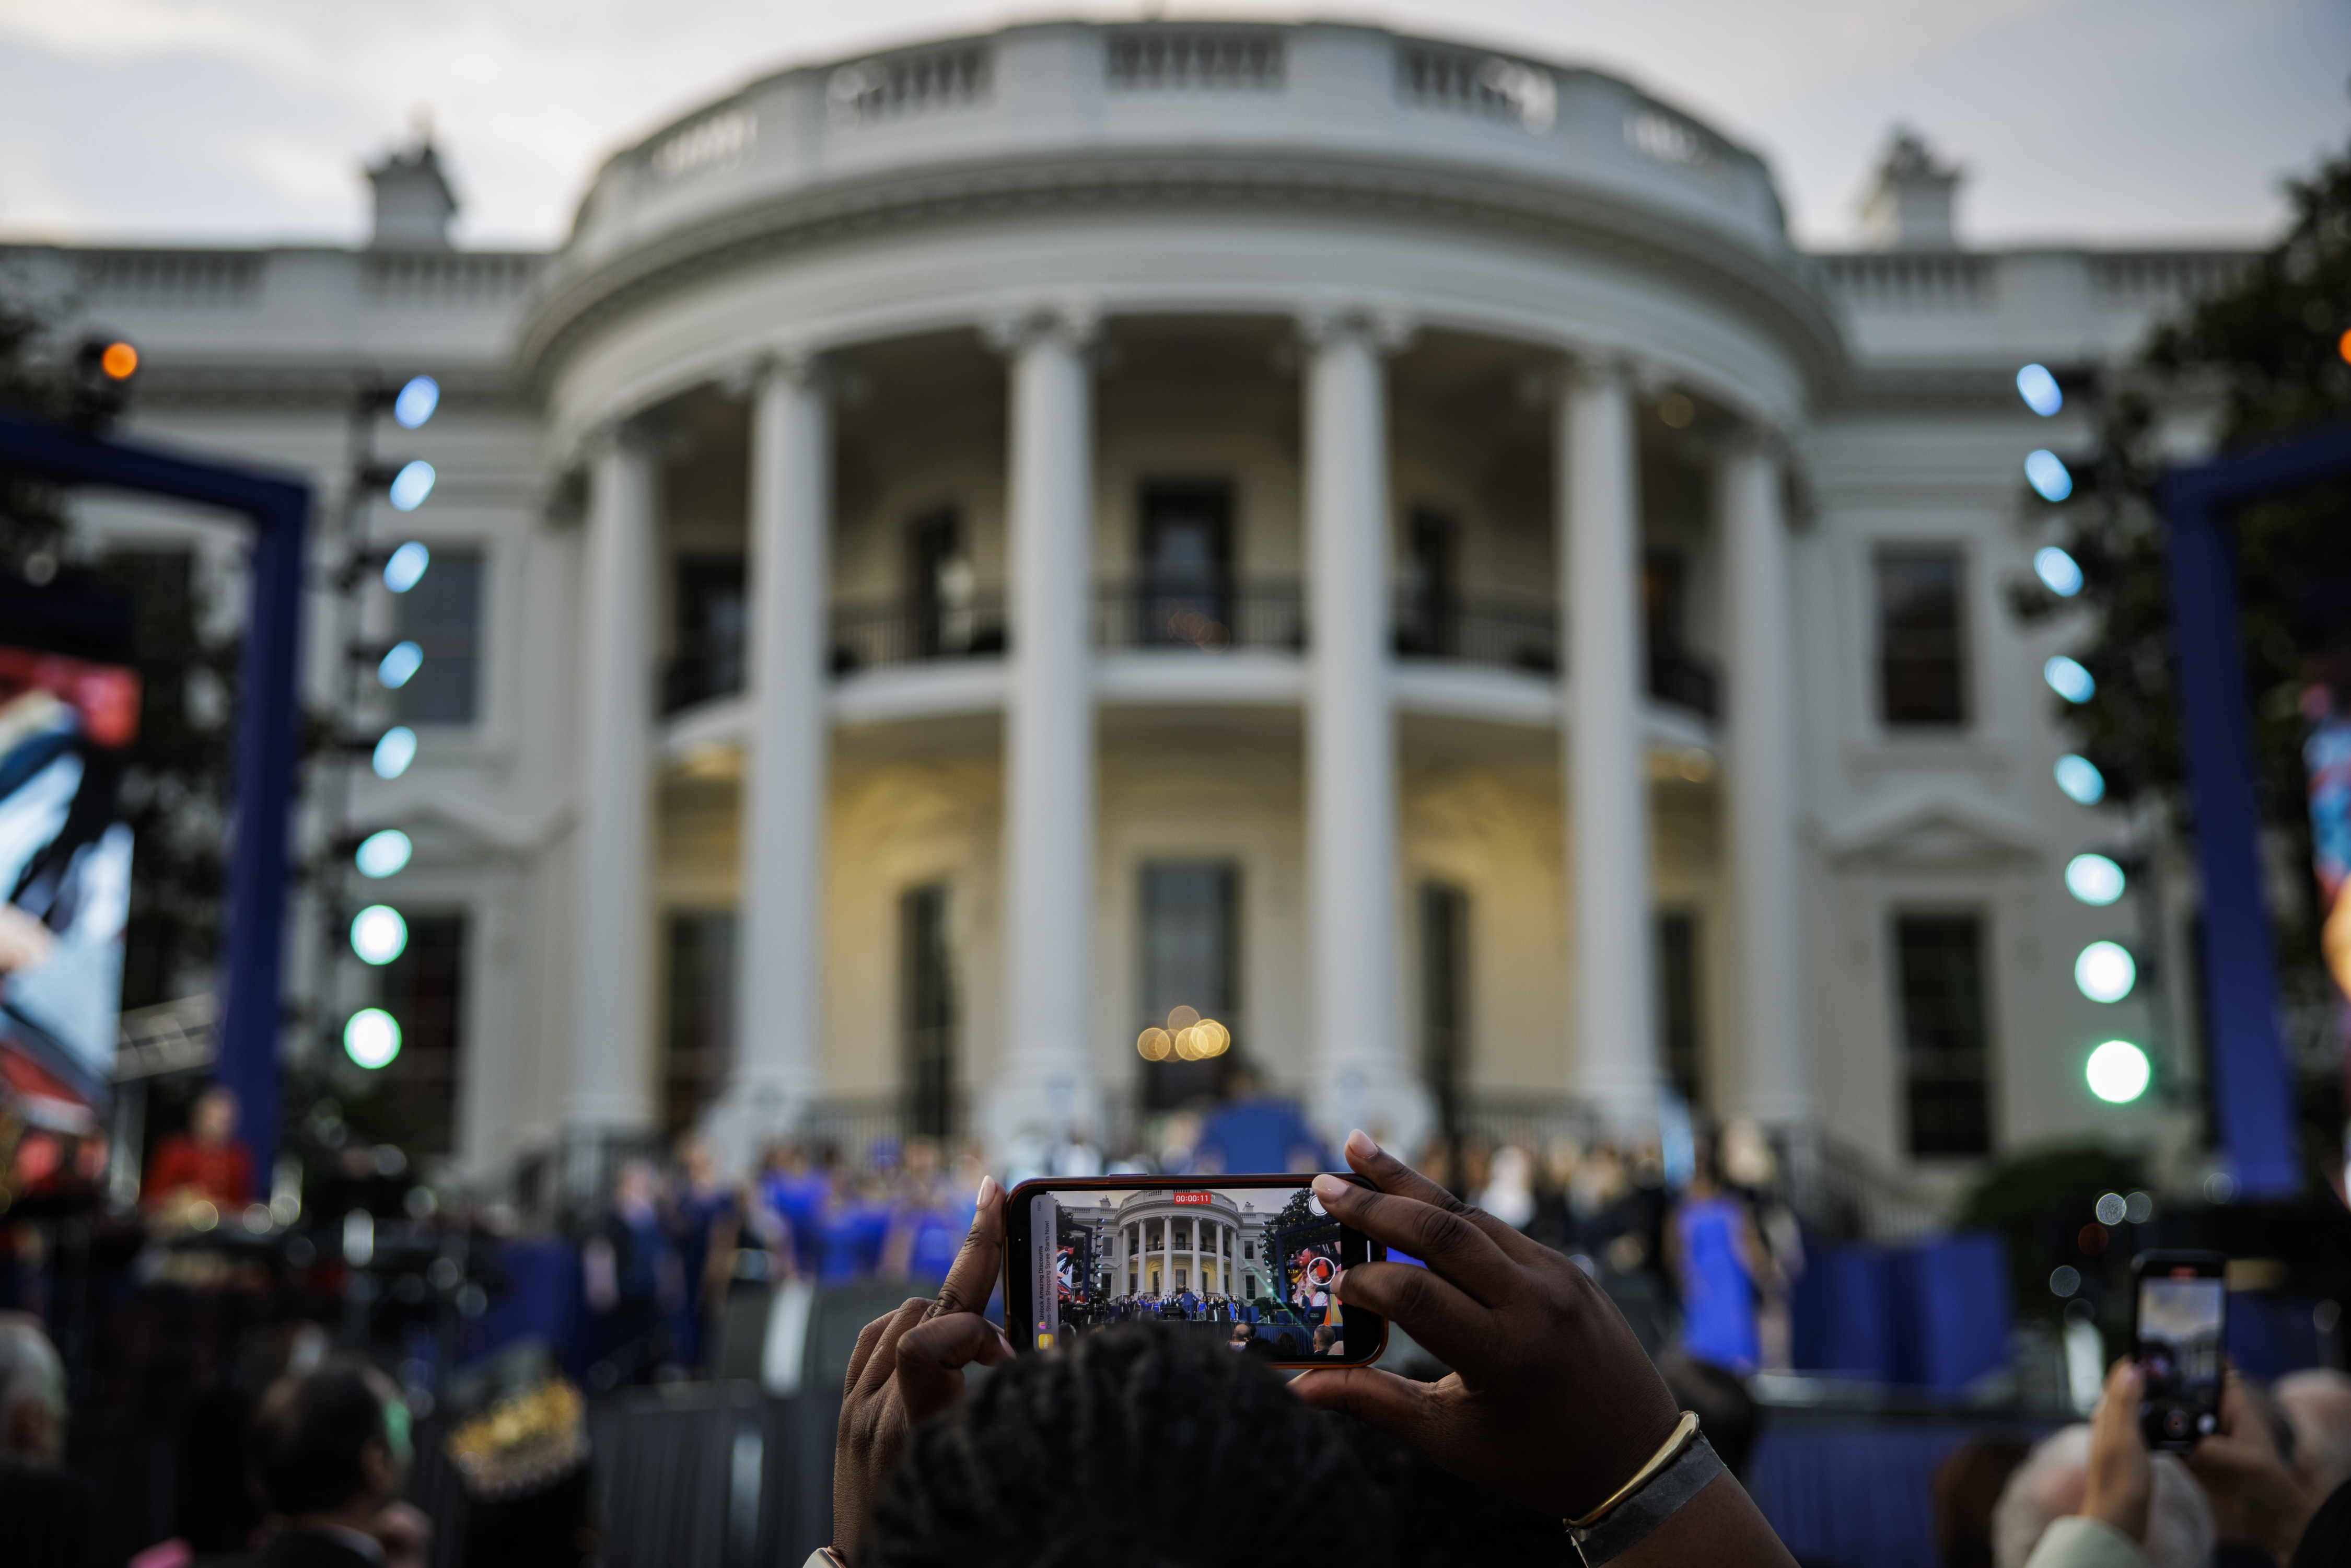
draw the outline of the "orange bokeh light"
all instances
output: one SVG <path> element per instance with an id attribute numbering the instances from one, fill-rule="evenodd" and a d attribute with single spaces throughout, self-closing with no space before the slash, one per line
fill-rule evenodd
<path id="1" fill-rule="evenodd" d="M 2338 340 L 2338 354 L 2347 362 L 2351 362 L 2351 329 L 2346 329 Z"/>
<path id="2" fill-rule="evenodd" d="M 107 376 L 117 381 L 126 380 L 135 373 L 139 364 L 139 353 L 133 346 L 124 341 L 115 341 L 107 346 L 100 356 L 100 368 Z"/>

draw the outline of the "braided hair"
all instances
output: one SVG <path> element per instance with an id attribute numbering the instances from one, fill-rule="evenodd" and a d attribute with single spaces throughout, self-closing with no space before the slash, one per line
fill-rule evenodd
<path id="1" fill-rule="evenodd" d="M 860 1568 L 1195 1568 L 1305 1549 L 1313 1558 L 1377 1568 L 1390 1561 L 1386 1503 L 1329 1419 L 1296 1400 L 1271 1369 L 1178 1325 L 1138 1322 L 1082 1337 L 1072 1348 L 1024 1356 L 987 1376 L 962 1403 L 910 1433 L 902 1458 L 882 1489 Z"/>

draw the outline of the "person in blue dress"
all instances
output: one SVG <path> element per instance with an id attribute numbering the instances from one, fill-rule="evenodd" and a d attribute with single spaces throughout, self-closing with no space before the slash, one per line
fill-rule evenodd
<path id="1" fill-rule="evenodd" d="M 1699 1142 L 1691 1179 L 1668 1218 L 1666 1239 L 1667 1261 L 1680 1294 L 1683 1315 L 1682 1349 L 1687 1355 L 1745 1376 L 1758 1366 L 1757 1293 L 1762 1253 L 1751 1212 L 1744 1199 L 1721 1185 L 1711 1144 Z"/>

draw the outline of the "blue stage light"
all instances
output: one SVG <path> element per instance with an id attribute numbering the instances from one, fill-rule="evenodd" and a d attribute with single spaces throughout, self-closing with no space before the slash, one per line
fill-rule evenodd
<path id="1" fill-rule="evenodd" d="M 393 402 L 392 413 L 395 422 L 404 428 L 413 430 L 424 424 L 436 410 L 440 391 L 434 379 L 419 374 L 403 384 Z"/>
<path id="2" fill-rule="evenodd" d="M 413 510 L 430 496 L 435 483 L 435 472 L 430 464 L 419 459 L 411 461 L 400 468 L 390 482 L 387 497 L 396 509 L 405 512 Z"/>
<path id="3" fill-rule="evenodd" d="M 2016 386 L 2024 402 L 2037 414 L 2046 417 L 2054 415 L 2063 408 L 2064 394 L 2054 376 L 2042 365 L 2032 362 L 2020 370 L 2016 377 Z"/>
<path id="4" fill-rule="evenodd" d="M 2050 591 L 2061 597 L 2070 598 L 2079 593 L 2084 586 L 2085 579 L 2079 565 L 2068 552 L 2055 546 L 2048 546 L 2037 550 L 2033 558 L 2034 571 Z"/>
<path id="5" fill-rule="evenodd" d="M 2070 799 L 2085 806 L 2099 804 L 2105 792 L 2105 783 L 2100 770 L 2085 758 L 2074 754 L 2067 754 L 2058 759 L 2053 771 L 2058 787 Z"/>
<path id="6" fill-rule="evenodd" d="M 2095 680 L 2089 671 L 2077 661 L 2064 655 L 2051 657 L 2044 664 L 2044 679 L 2051 688 L 2065 700 L 2075 705 L 2088 702 L 2095 693 Z"/>
<path id="7" fill-rule="evenodd" d="M 2064 464 L 2054 453 L 2041 448 L 2030 454 L 2024 463 L 2025 476 L 2032 489 L 2045 500 L 2052 503 L 2063 502 L 2071 496 L 2074 486 L 2073 477 Z"/>
<path id="8" fill-rule="evenodd" d="M 430 560 L 429 548 L 421 542 L 412 540 L 400 545 L 388 558 L 382 574 L 385 586 L 392 593 L 404 593 L 416 585 L 424 574 Z"/>

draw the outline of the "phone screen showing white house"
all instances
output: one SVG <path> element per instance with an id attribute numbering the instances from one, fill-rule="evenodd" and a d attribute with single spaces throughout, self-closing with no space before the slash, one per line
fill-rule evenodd
<path id="1" fill-rule="evenodd" d="M 1385 1325 L 1373 1313 L 1348 1311 L 1341 1298 L 1340 1277 L 1347 1266 L 1367 1257 L 1364 1239 L 1329 1215 L 1305 1184 L 1263 1186 L 1204 1185 L 1181 1186 L 1027 1188 L 1025 1246 L 1030 1322 L 1024 1326 L 1026 1346 L 1042 1350 L 1121 1323 L 1142 1322 L 1178 1324 L 1242 1353 L 1281 1363 L 1358 1363 L 1377 1355 Z"/>

